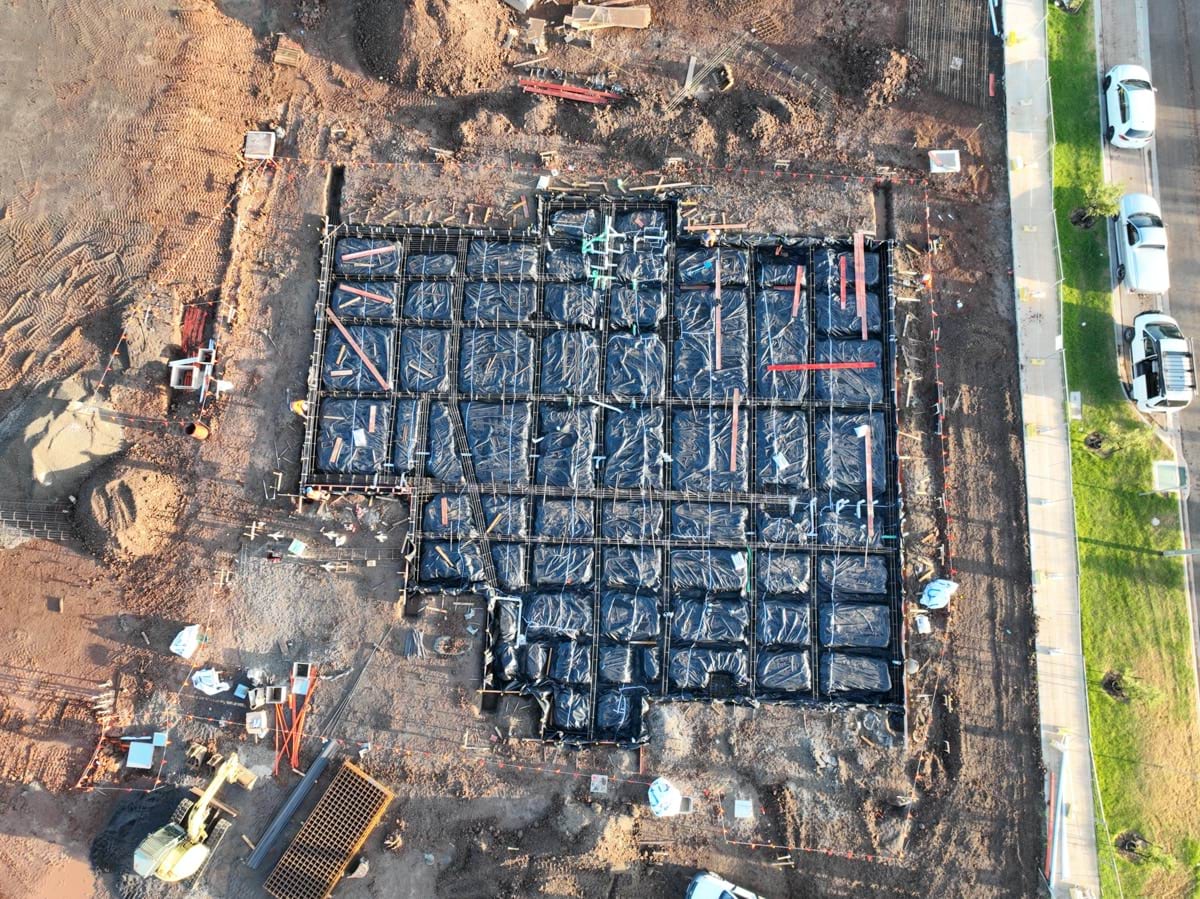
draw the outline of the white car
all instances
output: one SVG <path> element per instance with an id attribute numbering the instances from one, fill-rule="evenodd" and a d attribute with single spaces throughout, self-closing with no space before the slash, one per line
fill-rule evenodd
<path id="1" fill-rule="evenodd" d="M 1191 403 L 1196 391 L 1196 376 L 1194 360 L 1191 348 L 1174 319 L 1163 313 L 1150 311 L 1141 313 L 1134 318 L 1132 332 L 1127 334 L 1132 372 L 1132 394 L 1139 411 L 1150 413 L 1181 409 Z"/>
<path id="2" fill-rule="evenodd" d="M 686 893 L 685 899 L 766 899 L 760 895 L 733 884 L 710 872 L 701 872 L 696 875 L 691 882 Z"/>
<path id="3" fill-rule="evenodd" d="M 1127 289 L 1136 293 L 1157 295 L 1169 290 L 1169 275 L 1166 232 L 1158 203 L 1152 196 L 1145 194 L 1126 194 L 1120 201 L 1116 236 L 1118 263 L 1117 276 Z"/>
<path id="4" fill-rule="evenodd" d="M 1105 133 L 1105 138 L 1116 147 L 1134 149 L 1145 148 L 1154 136 L 1156 113 L 1155 90 L 1145 69 L 1135 65 L 1119 65 L 1110 70 L 1103 81 L 1107 127 Z"/>

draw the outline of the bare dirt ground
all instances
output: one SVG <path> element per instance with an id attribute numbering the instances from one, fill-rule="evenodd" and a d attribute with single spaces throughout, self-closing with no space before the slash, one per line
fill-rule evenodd
<path id="1" fill-rule="evenodd" d="M 514 64 L 534 57 L 521 38 L 502 46 L 522 19 L 497 0 L 420 2 L 36 0 L 0 9 L 0 328 L 0 510 L 45 511 L 50 503 L 73 503 L 60 542 L 0 531 L 0 614 L 8 623 L 0 663 L 0 896 L 147 895 L 113 869 L 133 847 L 91 847 L 107 820 L 158 783 L 198 784 L 182 760 L 188 740 L 213 741 L 269 775 L 273 747 L 245 739 L 239 703 L 184 687 L 190 665 L 166 651 L 182 624 L 200 623 L 207 640 L 193 661 L 233 674 L 257 666 L 281 676 L 292 659 L 310 659 L 335 678 L 319 686 L 302 766 L 327 734 L 398 794 L 368 849 L 370 875 L 339 886 L 339 896 L 680 896 L 696 867 L 710 868 L 768 896 L 1024 896 L 1036 893 L 1044 827 L 1031 649 L 1034 633 L 1025 520 L 1001 108 L 963 106 L 923 89 L 920 60 L 904 55 L 905 5 L 846 0 L 656 2 L 649 32 L 599 35 L 590 49 L 551 38 L 546 67 L 619 84 L 633 99 L 615 108 L 586 109 L 518 93 Z M 332 163 L 345 167 L 340 214 L 358 221 L 520 224 L 548 151 L 557 182 L 606 182 L 608 189 L 684 180 L 697 217 L 773 232 L 846 233 L 862 226 L 900 240 L 902 271 L 934 270 L 934 294 L 901 286 L 902 374 L 917 377 L 901 421 L 911 599 L 928 575 L 957 572 L 961 600 L 928 637 L 912 634 L 908 742 L 866 711 L 657 706 L 644 752 L 563 751 L 521 741 L 529 712 L 506 701 L 494 715 L 478 711 L 479 652 L 466 608 L 445 597 L 413 619 L 400 619 L 402 503 L 365 499 L 297 510 L 291 499 L 303 423 L 288 406 L 305 392 L 319 235 Z M 179 357 L 180 322 L 189 307 L 215 316 L 222 375 L 236 386 L 206 419 L 215 433 L 204 443 L 183 436 L 195 402 L 168 394 L 166 360 Z M 263 875 L 240 864 L 297 776 L 286 772 L 224 797 L 242 812 L 197 895 L 260 896 Z M 165 764 L 146 775 L 122 772 L 108 743 L 89 767 L 103 724 L 108 735 L 170 728 Z M 666 111 L 694 53 L 702 62 L 727 49 L 734 87 L 706 79 L 699 97 Z M 664 773 L 697 799 L 695 814 L 666 821 L 649 817 L 644 785 Z M 410 627 L 468 642 L 461 657 L 406 658 L 404 636 Z M 248 164 L 238 156 L 245 129 L 281 128 L 277 162 Z M 960 148 L 964 173 L 925 185 L 928 148 Z M 802 67 L 817 88 L 769 72 L 759 45 Z M 945 440 L 935 434 L 935 343 L 946 390 Z M 303 48 L 299 67 L 272 64 L 278 31 Z M 367 658 L 372 662 L 336 728 L 327 722 Z M 310 544 L 309 561 L 271 560 L 294 537 Z M 753 820 L 733 821 L 733 799 L 752 799 Z M 607 794 L 590 793 L 590 773 L 610 775 Z M 568 6 L 541 3 L 540 14 L 557 23 Z M 927 223 L 943 250 L 926 260 Z M 758 44 L 738 38 L 753 23 Z"/>

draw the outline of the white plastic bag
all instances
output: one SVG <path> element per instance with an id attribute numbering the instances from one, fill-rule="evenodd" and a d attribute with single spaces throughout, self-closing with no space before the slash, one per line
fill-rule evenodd
<path id="1" fill-rule="evenodd" d="M 194 687 L 207 695 L 212 696 L 229 690 L 231 685 L 221 679 L 220 673 L 216 669 L 208 668 L 194 672 L 191 679 Z"/>
<path id="2" fill-rule="evenodd" d="M 198 625 L 190 625 L 181 630 L 172 641 L 169 648 L 171 652 L 185 659 L 191 659 L 199 645 L 199 637 L 200 629 Z"/>
<path id="3" fill-rule="evenodd" d="M 935 579 L 926 585 L 919 601 L 921 606 L 933 610 L 943 609 L 948 606 L 951 598 L 956 592 L 959 585 L 954 581 L 946 579 Z"/>

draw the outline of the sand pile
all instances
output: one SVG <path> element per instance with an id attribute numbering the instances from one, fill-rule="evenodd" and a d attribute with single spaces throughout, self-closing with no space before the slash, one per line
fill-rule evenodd
<path id="1" fill-rule="evenodd" d="M 177 518 L 182 504 L 182 493 L 176 481 L 167 474 L 123 461 L 100 467 L 85 483 L 75 509 L 76 521 L 86 545 L 98 555 L 116 561 L 131 561 L 158 552 L 175 531 Z"/>
<path id="2" fill-rule="evenodd" d="M 511 23 L 508 7 L 496 0 L 419 0 L 407 2 L 392 0 L 360 0 L 355 11 L 355 37 L 363 64 L 367 71 L 379 78 L 421 91 L 444 95 L 475 92 L 492 83 L 504 68 L 501 43 Z"/>

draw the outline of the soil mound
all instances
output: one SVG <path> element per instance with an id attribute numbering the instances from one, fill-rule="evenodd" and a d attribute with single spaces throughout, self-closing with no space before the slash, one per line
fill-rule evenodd
<path id="1" fill-rule="evenodd" d="M 511 20 L 504 5 L 493 0 L 419 0 L 400 4 L 394 0 L 360 0 L 355 11 L 355 38 L 365 70 L 375 76 L 410 88 L 442 95 L 476 91 L 492 82 L 503 68 L 501 42 Z"/>
<path id="2" fill-rule="evenodd" d="M 183 493 L 170 475 L 122 462 L 101 466 L 85 483 L 75 509 L 76 521 L 84 541 L 93 552 L 108 559 L 130 561 L 157 552 L 174 533 Z"/>

